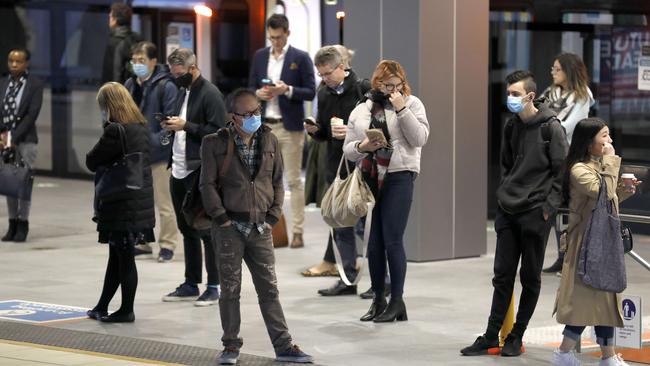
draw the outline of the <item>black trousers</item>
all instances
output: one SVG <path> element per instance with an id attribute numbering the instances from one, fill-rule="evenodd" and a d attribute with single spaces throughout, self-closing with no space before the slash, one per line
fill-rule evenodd
<path id="1" fill-rule="evenodd" d="M 216 260 L 216 253 L 209 231 L 201 232 L 190 226 L 186 221 L 181 211 L 183 200 L 186 194 L 193 186 L 195 179 L 199 179 L 200 171 L 196 170 L 186 177 L 182 179 L 170 178 L 170 186 L 172 202 L 174 207 L 177 223 L 179 230 L 183 236 L 183 241 L 185 257 L 185 282 L 191 284 L 197 284 L 202 282 L 202 273 L 203 251 L 201 247 L 202 240 L 205 253 L 205 264 L 207 275 L 207 285 L 219 285 L 219 278 Z"/>
<path id="2" fill-rule="evenodd" d="M 521 258 L 520 278 L 522 289 L 516 318 L 516 322 L 512 331 L 516 335 L 523 336 L 529 321 L 533 314 L 539 297 L 541 284 L 541 274 L 546 246 L 552 220 L 545 221 L 543 217 L 543 211 L 541 207 L 519 214 L 513 215 L 506 213 L 499 209 L 495 220 L 495 229 L 497 233 L 497 243 L 494 263 L 493 296 L 491 311 L 486 334 L 489 339 L 497 338 L 511 301 L 518 265 Z"/>

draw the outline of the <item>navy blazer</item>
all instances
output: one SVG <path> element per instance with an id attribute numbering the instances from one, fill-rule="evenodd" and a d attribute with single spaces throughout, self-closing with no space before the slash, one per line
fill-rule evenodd
<path id="1" fill-rule="evenodd" d="M 43 91 L 43 82 L 32 75 L 28 74 L 19 106 L 16 112 L 18 120 L 15 130 L 12 133 L 12 143 L 17 145 L 21 143 L 38 143 L 37 131 L 35 124 L 41 110 Z M 0 121 L 2 121 L 2 106 L 9 84 L 9 77 L 3 77 L 0 81 Z M 0 126 L 0 130 L 4 130 L 4 126 Z"/>
<path id="2" fill-rule="evenodd" d="M 293 92 L 290 99 L 284 95 L 279 95 L 279 105 L 282 117 L 284 127 L 290 131 L 303 131 L 303 120 L 305 116 L 304 106 L 304 102 L 313 100 L 315 93 L 315 80 L 313 63 L 308 53 L 293 47 L 289 46 L 285 57 L 280 79 L 286 84 L 293 88 Z M 267 78 L 268 63 L 271 51 L 271 47 L 260 49 L 255 53 L 250 71 L 248 84 L 250 88 L 255 90 L 262 87 L 261 80 Z M 263 111 L 263 116 L 266 103 L 262 101 Z"/>

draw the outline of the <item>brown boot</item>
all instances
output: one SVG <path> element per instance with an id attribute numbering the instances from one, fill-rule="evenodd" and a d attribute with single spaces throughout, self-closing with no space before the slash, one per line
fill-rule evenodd
<path id="1" fill-rule="evenodd" d="M 300 248 L 304 247 L 304 244 L 303 237 L 302 233 L 295 233 L 294 232 L 292 241 L 290 245 L 291 248 Z"/>

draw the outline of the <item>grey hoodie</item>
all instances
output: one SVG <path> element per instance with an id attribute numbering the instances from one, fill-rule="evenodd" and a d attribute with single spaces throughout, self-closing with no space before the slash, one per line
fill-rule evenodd
<path id="1" fill-rule="evenodd" d="M 539 111 L 530 121 L 524 122 L 516 114 L 506 122 L 501 147 L 501 181 L 496 193 L 498 203 L 501 209 L 510 214 L 519 214 L 542 206 L 544 212 L 552 216 L 560 205 L 562 201 L 561 189 L 562 185 L 562 177 L 561 170 L 568 151 L 568 146 L 564 130 L 557 119 L 555 113 L 544 104 L 535 104 Z M 544 122 L 549 122 L 550 134 L 550 141 L 544 141 L 541 127 Z M 509 136 L 511 141 L 506 141 Z"/>

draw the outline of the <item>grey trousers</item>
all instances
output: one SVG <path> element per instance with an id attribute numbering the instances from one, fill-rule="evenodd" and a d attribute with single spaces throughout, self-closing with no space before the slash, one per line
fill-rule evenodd
<path id="1" fill-rule="evenodd" d="M 223 227 L 213 224 L 212 235 L 216 249 L 217 260 L 221 289 L 221 293 L 219 303 L 221 322 L 224 333 L 222 339 L 223 346 L 240 348 L 243 344 L 243 339 L 239 337 L 241 320 L 240 307 L 240 298 L 242 275 L 242 260 L 245 261 L 251 274 L 254 286 L 257 293 L 259 305 L 270 339 L 276 352 L 281 352 L 290 347 L 292 342 L 280 302 L 276 275 L 274 267 L 275 261 L 272 239 L 271 230 L 267 229 L 261 234 L 254 228 L 249 237 L 245 237 L 233 226 Z"/>
<path id="2" fill-rule="evenodd" d="M 9 219 L 15 219 L 28 220 L 31 206 L 31 201 L 21 200 L 11 197 L 7 197 L 7 203 Z M 16 146 L 17 159 L 19 157 L 22 159 L 26 166 L 32 169 L 36 160 L 37 152 L 37 144 L 33 143 L 22 143 Z"/>

